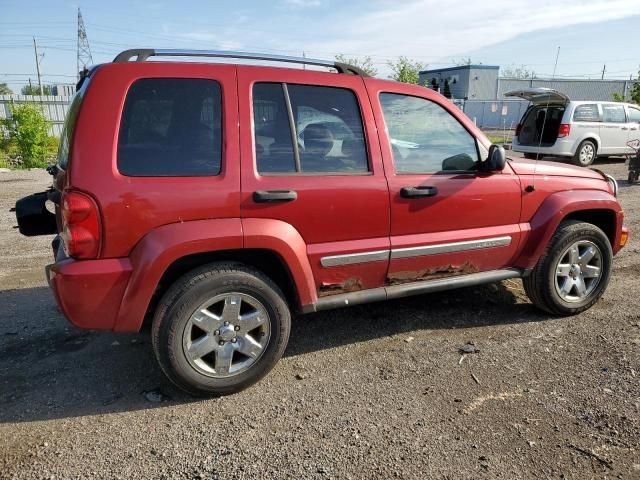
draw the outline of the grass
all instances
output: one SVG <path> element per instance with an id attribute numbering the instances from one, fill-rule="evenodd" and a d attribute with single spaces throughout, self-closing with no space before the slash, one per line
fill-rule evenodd
<path id="1" fill-rule="evenodd" d="M 486 135 L 493 144 L 499 144 L 510 143 L 510 136 L 507 136 L 507 140 L 505 142 L 505 139 L 503 135 Z"/>

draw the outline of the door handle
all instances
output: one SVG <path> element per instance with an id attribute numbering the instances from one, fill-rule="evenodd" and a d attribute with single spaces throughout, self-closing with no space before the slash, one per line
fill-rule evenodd
<path id="1" fill-rule="evenodd" d="M 628 128 L 626 127 L 621 127 L 621 130 L 628 130 Z"/>
<path id="2" fill-rule="evenodd" d="M 297 198 L 297 192 L 290 190 L 274 190 L 264 191 L 255 191 L 253 194 L 253 198 L 254 202 L 259 203 L 267 203 L 286 202 L 295 201 Z"/>
<path id="3" fill-rule="evenodd" d="M 416 187 L 403 187 L 400 193 L 402 198 L 417 198 L 432 197 L 437 195 L 438 191 L 437 187 L 431 186 L 420 186 Z"/>

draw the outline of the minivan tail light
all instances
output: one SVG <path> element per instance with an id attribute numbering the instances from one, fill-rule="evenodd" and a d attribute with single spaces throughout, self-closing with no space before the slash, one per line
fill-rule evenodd
<path id="1" fill-rule="evenodd" d="M 96 204 L 92 198 L 85 194 L 73 191 L 68 191 L 63 193 L 61 201 L 62 229 L 61 237 L 67 255 L 79 259 L 86 259 L 97 258 L 100 248 L 100 241 L 101 237 L 99 212 Z"/>
<path id="2" fill-rule="evenodd" d="M 558 138 L 561 138 L 569 136 L 570 132 L 570 124 L 560 124 L 558 134 Z"/>

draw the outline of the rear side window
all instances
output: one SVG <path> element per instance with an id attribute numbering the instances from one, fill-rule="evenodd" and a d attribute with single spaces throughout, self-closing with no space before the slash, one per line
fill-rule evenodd
<path id="1" fill-rule="evenodd" d="M 183 79 L 162 78 L 137 80 L 130 88 L 124 106 L 118 141 L 118 170 L 125 176 L 209 176 L 218 175 L 221 169 L 222 141 L 221 121 L 222 117 L 221 92 L 217 81 L 202 79 Z"/>
<path id="2" fill-rule="evenodd" d="M 612 123 L 626 123 L 626 117 L 624 107 L 623 105 L 607 104 L 602 104 L 603 112 L 603 122 Z"/>
<path id="3" fill-rule="evenodd" d="M 369 171 L 362 120 L 356 96 L 352 91 L 343 88 L 275 83 L 257 83 L 253 89 L 254 128 L 257 170 L 263 174 L 336 174 L 365 173 Z"/>
<path id="4" fill-rule="evenodd" d="M 574 112 L 573 117 L 574 122 L 600 122 L 600 115 L 596 104 L 585 104 L 577 106 Z"/>

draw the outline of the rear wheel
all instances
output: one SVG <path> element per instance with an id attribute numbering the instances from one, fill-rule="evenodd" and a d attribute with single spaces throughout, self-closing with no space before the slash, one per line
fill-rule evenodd
<path id="1" fill-rule="evenodd" d="M 169 289 L 162 299 L 156 311 L 153 322 L 152 341 L 157 360 L 166 376 L 177 386 L 193 395 L 224 395 L 239 391 L 258 381 L 271 370 L 283 354 L 287 344 L 290 328 L 290 312 L 282 294 L 276 285 L 262 273 L 241 264 L 231 263 L 210 264 L 186 274 Z"/>
<path id="2" fill-rule="evenodd" d="M 573 315 L 588 309 L 602 296 L 609 282 L 613 254 L 609 240 L 602 230 L 592 224 L 575 221 L 566 221 L 561 224 L 549 243 L 548 247 L 529 276 L 523 279 L 524 289 L 534 305 L 550 313 L 561 315 Z"/>
<path id="3" fill-rule="evenodd" d="M 592 164 L 597 156 L 597 150 L 596 146 L 594 142 L 590 140 L 584 140 L 579 145 L 573 158 L 573 163 L 576 165 L 586 167 Z"/>

